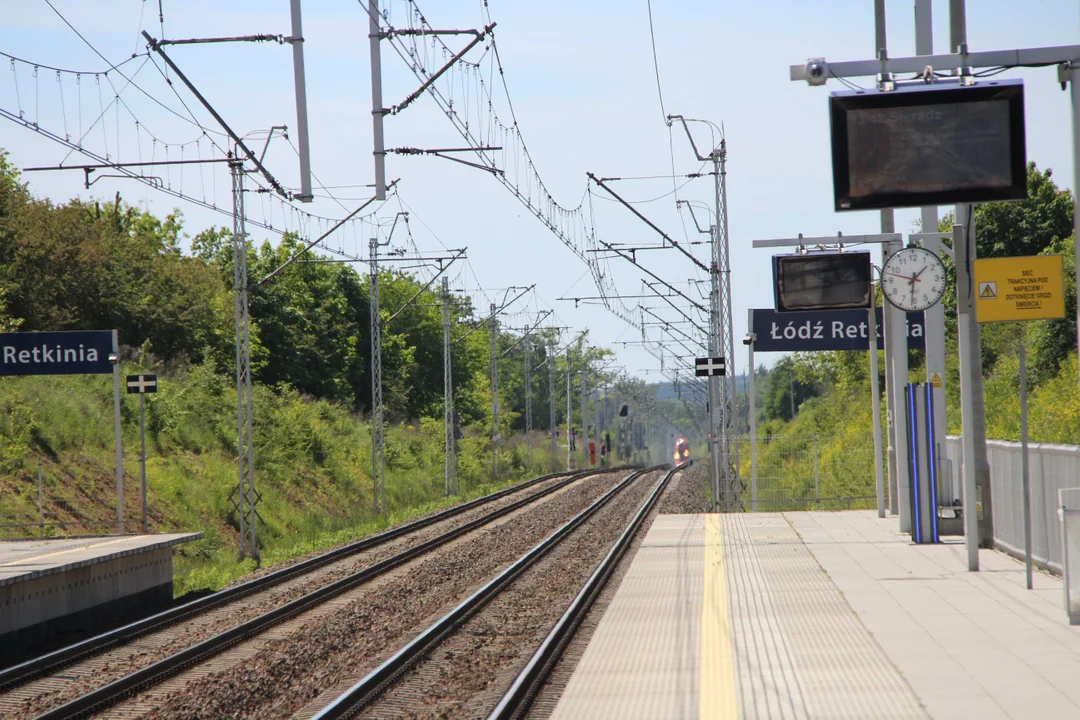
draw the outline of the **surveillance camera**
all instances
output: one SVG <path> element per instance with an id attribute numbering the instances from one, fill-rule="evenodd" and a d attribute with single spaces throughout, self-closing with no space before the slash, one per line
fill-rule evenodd
<path id="1" fill-rule="evenodd" d="M 814 86 L 818 86 L 825 85 L 828 75 L 828 64 L 824 58 L 811 58 L 806 65 L 806 79 L 809 85 Z"/>
<path id="2" fill-rule="evenodd" d="M 107 358 L 110 363 L 114 365 L 118 363 L 119 358 L 117 353 L 110 353 Z"/>
<path id="3" fill-rule="evenodd" d="M 756 333 L 749 333 L 743 337 L 743 344 L 748 346 L 753 344 L 756 340 Z"/>

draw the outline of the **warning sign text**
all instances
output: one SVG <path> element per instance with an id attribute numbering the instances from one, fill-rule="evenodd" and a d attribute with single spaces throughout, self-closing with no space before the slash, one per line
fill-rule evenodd
<path id="1" fill-rule="evenodd" d="M 975 282 L 978 289 L 975 302 L 976 317 L 978 322 L 1001 322 L 1060 318 L 1064 317 L 1063 271 L 1061 255 L 979 259 L 975 261 Z"/>

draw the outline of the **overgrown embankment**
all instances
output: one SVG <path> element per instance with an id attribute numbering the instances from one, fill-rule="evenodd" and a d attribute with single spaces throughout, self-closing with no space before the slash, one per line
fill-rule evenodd
<path id="1" fill-rule="evenodd" d="M 264 562 L 273 562 L 365 535 L 399 519 L 443 505 L 443 423 L 425 418 L 416 425 L 390 425 L 386 438 L 388 520 L 375 517 L 372 506 L 370 428 L 366 421 L 336 404 L 283 389 L 275 392 L 257 383 L 253 388 L 256 485 L 261 494 L 259 534 Z M 42 463 L 45 533 L 61 532 L 55 521 L 73 523 L 63 533 L 112 532 L 116 517 L 116 483 L 114 466 L 112 384 L 109 376 L 0 377 L 0 525 L 35 524 L 39 521 L 37 478 L 38 458 Z M 159 393 L 147 396 L 146 422 L 149 525 L 151 531 L 201 530 L 205 539 L 178 548 L 176 592 L 219 587 L 252 567 L 252 562 L 236 563 L 237 517 L 229 496 L 236 484 L 236 392 L 221 375 L 202 365 L 159 375 Z M 490 445 L 487 437 L 468 437 L 458 442 L 461 493 L 474 496 L 501 484 L 546 471 L 547 454 L 537 449 L 531 466 L 521 438 L 516 436 L 500 449 L 499 483 L 492 480 Z M 123 394 L 122 401 L 126 530 L 140 529 L 138 397 Z M 3 528 L 5 536 L 41 534 L 41 527 Z M 148 370 L 130 362 L 121 373 Z M 86 526 L 79 523 L 104 522 L 104 526 Z"/>

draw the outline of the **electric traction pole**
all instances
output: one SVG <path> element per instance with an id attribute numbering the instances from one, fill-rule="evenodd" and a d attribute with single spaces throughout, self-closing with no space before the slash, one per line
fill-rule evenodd
<path id="1" fill-rule="evenodd" d="M 713 486 L 714 510 L 736 511 L 741 507 L 741 484 L 732 462 L 730 443 L 736 417 L 732 407 L 735 397 L 734 381 L 735 373 L 729 241 L 726 188 L 726 139 L 722 137 L 719 145 L 706 156 L 700 155 L 689 129 L 688 122 L 695 121 L 679 115 L 667 116 L 668 123 L 678 120 L 682 125 L 697 159 L 702 162 L 711 161 L 713 165 L 714 185 L 714 209 L 716 221 L 711 234 L 709 352 L 713 357 L 720 356 L 725 358 L 726 372 L 724 376 L 710 376 L 708 380 L 710 439 L 710 456 L 713 467 Z"/>
<path id="2" fill-rule="evenodd" d="M 531 340 L 527 334 L 524 343 L 524 373 L 525 395 L 525 429 L 527 445 L 527 453 L 528 459 L 531 463 L 532 457 L 532 392 L 531 369 Z"/>
<path id="3" fill-rule="evenodd" d="M 567 404 L 567 462 L 566 466 L 567 472 L 572 471 L 573 453 L 573 401 L 572 382 L 573 374 L 571 368 L 571 348 L 568 346 L 566 350 Z"/>
<path id="4" fill-rule="evenodd" d="M 582 421 L 581 425 L 582 433 L 582 469 L 589 467 L 589 458 L 588 441 L 589 443 L 587 404 L 588 366 L 583 348 L 581 363 L 581 371 L 580 369 L 581 383 L 580 389 L 581 397 L 581 417 Z"/>
<path id="5" fill-rule="evenodd" d="M 382 395 L 381 336 L 378 270 L 378 238 L 369 238 L 370 298 L 372 399 L 371 427 L 372 445 L 373 508 L 376 515 L 386 515 L 383 406 Z"/>
<path id="6" fill-rule="evenodd" d="M 498 363 L 497 345 L 498 325 L 497 312 L 495 303 L 490 303 L 490 373 L 492 430 L 492 479 L 497 478 L 498 470 L 498 444 L 501 438 L 499 430 Z"/>
<path id="7" fill-rule="evenodd" d="M 444 348 L 444 450 L 445 454 L 444 467 L 444 494 L 448 496 L 457 494 L 455 440 L 454 406 L 452 376 L 451 325 L 450 292 L 448 285 L 448 280 L 445 276 L 442 280 L 442 315 Z"/>
<path id="8" fill-rule="evenodd" d="M 238 513 L 240 538 L 239 560 L 249 555 L 259 563 L 259 552 L 256 540 L 256 519 L 255 504 L 257 500 L 253 470 L 251 376 L 246 240 L 242 160 L 235 159 L 229 163 L 232 179 L 233 211 L 233 242 L 236 342 L 238 457 Z"/>
<path id="9" fill-rule="evenodd" d="M 555 395 L 555 351 L 554 342 L 549 340 L 547 359 L 549 374 L 549 425 L 552 467 L 552 472 L 556 472 L 557 462 L 557 442 L 556 435 L 557 431 L 556 420 Z"/>

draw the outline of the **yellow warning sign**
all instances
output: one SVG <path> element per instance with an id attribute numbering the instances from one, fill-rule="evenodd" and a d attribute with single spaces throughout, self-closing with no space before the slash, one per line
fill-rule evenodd
<path id="1" fill-rule="evenodd" d="M 977 322 L 1004 322 L 1064 318 L 1063 268 L 1061 255 L 1001 258 L 976 259 L 974 266 L 974 279 L 977 289 L 975 304 Z"/>
<path id="2" fill-rule="evenodd" d="M 935 388 L 941 388 L 943 385 L 941 377 L 939 373 L 935 372 L 931 375 L 930 382 L 931 386 Z"/>

